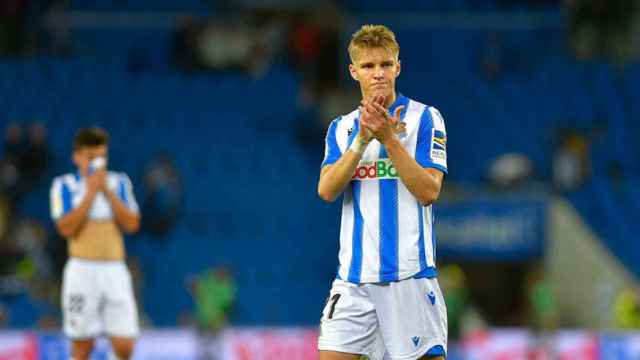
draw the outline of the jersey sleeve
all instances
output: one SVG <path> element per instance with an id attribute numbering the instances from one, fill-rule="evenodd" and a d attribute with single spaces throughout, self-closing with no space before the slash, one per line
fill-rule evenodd
<path id="1" fill-rule="evenodd" d="M 424 167 L 429 167 L 438 169 L 446 174 L 448 172 L 447 167 L 447 137 L 445 125 L 443 117 L 437 109 L 433 107 L 426 107 L 421 117 L 419 126 L 415 157 L 417 162 Z"/>
<path id="2" fill-rule="evenodd" d="M 55 178 L 52 183 L 50 190 L 50 214 L 53 220 L 56 221 L 72 210 L 72 197 L 71 192 L 68 185 L 60 178 Z"/>
<path id="3" fill-rule="evenodd" d="M 139 212 L 139 207 L 134 195 L 132 182 L 126 173 L 121 173 L 119 179 L 118 185 L 118 189 L 117 193 L 119 197 L 128 209 L 138 214 Z"/>
<path id="4" fill-rule="evenodd" d="M 338 118 L 331 123 L 327 131 L 325 142 L 325 150 L 324 159 L 322 163 L 321 167 L 334 163 L 340 158 L 342 154 L 336 140 L 336 131 L 338 122 L 340 118 Z"/>

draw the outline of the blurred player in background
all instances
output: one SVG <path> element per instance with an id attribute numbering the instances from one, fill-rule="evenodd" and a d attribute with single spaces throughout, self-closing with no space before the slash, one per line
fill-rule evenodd
<path id="1" fill-rule="evenodd" d="M 122 232 L 133 233 L 138 230 L 140 222 L 139 210 L 132 189 L 131 181 L 126 174 L 106 170 L 109 136 L 102 128 L 81 128 L 75 135 L 72 158 L 78 171 L 57 177 L 53 181 L 50 193 L 51 213 L 60 234 L 68 240 L 69 259 L 64 269 L 62 292 L 62 302 L 65 334 L 72 340 L 72 360 L 89 360 L 96 337 L 102 334 L 109 335 L 113 351 L 111 355 L 113 359 L 129 359 L 133 351 L 135 339 L 139 332 L 138 315 L 130 275 L 125 263 L 125 251 Z"/>
<path id="2" fill-rule="evenodd" d="M 393 33 L 384 26 L 365 25 L 353 35 L 349 48 L 351 75 L 360 85 L 363 100 L 359 109 L 335 119 L 328 129 L 324 159 L 317 191 L 325 201 L 333 201 L 344 191 L 340 236 L 339 269 L 321 320 L 319 346 L 321 360 L 352 360 L 366 354 L 371 360 L 381 360 L 385 353 L 393 360 L 424 359 L 444 359 L 447 343 L 446 307 L 436 276 L 433 202 L 438 199 L 446 169 L 446 135 L 443 119 L 438 110 L 395 93 L 395 81 L 400 73 L 399 46 Z"/>

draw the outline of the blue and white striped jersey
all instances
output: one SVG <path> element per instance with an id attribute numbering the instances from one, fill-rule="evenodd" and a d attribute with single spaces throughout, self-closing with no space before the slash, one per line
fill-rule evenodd
<path id="1" fill-rule="evenodd" d="M 432 206 L 422 206 L 401 181 L 383 146 L 375 138 L 366 149 L 349 185 L 344 190 L 341 224 L 338 278 L 354 283 L 372 283 L 396 281 L 411 277 L 436 277 L 434 215 Z M 396 102 L 389 109 L 392 116 L 397 106 L 406 105 L 400 116 L 406 127 L 406 132 L 399 135 L 400 142 L 422 167 L 433 167 L 447 174 L 446 135 L 444 121 L 438 110 L 398 94 Z M 334 120 L 329 127 L 326 139 L 325 157 L 322 166 L 335 163 L 349 147 L 359 130 L 359 110 L 355 111 Z"/>
<path id="2" fill-rule="evenodd" d="M 56 221 L 78 206 L 82 201 L 86 192 L 86 185 L 85 178 L 76 173 L 70 173 L 54 178 L 50 191 L 50 207 L 51 217 Z M 118 196 L 129 209 L 135 213 L 139 213 L 139 208 L 133 193 L 132 185 L 128 176 L 122 172 L 118 172 L 108 171 L 106 179 L 107 187 Z M 91 220 L 104 221 L 113 219 L 113 214 L 110 203 L 105 194 L 99 191 L 94 199 L 93 203 L 89 211 L 88 218 Z"/>

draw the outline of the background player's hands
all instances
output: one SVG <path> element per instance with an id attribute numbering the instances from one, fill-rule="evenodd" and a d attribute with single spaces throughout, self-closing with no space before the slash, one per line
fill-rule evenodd
<path id="1" fill-rule="evenodd" d="M 97 170 L 87 177 L 87 187 L 88 191 L 94 193 L 105 190 L 106 178 L 107 171 L 104 169 Z"/>

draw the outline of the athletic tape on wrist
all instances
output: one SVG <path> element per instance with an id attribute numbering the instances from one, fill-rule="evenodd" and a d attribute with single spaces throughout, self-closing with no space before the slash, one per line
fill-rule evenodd
<path id="1" fill-rule="evenodd" d="M 364 143 L 363 143 L 357 139 L 355 139 L 352 143 L 350 147 L 350 149 L 354 152 L 359 155 L 362 155 L 364 152 L 368 144 Z"/>

